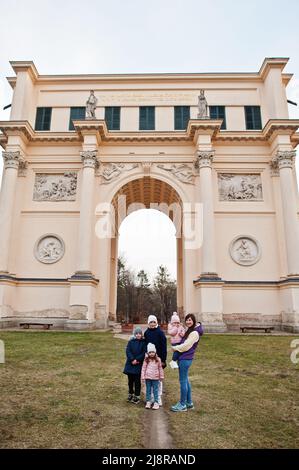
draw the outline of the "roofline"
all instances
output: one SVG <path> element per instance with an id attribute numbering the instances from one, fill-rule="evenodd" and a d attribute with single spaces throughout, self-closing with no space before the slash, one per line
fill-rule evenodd
<path id="1" fill-rule="evenodd" d="M 33 61 L 9 61 L 15 73 L 28 70 L 34 82 L 36 81 L 45 83 L 49 81 L 67 81 L 71 82 L 82 81 L 131 81 L 147 80 L 151 81 L 164 79 L 175 80 L 218 80 L 227 79 L 236 80 L 245 78 L 251 80 L 264 80 L 271 68 L 278 68 L 282 71 L 285 67 L 289 59 L 287 58 L 265 58 L 258 72 L 229 72 L 197 73 L 141 73 L 119 74 L 71 74 L 49 75 L 39 75 L 36 67 Z M 16 82 L 16 77 L 6 77 L 13 89 Z M 293 74 L 283 74 L 283 80 L 287 85 Z"/>

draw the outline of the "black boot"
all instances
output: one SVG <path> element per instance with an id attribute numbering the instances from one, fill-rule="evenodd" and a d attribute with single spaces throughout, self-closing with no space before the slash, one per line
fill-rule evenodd
<path id="1" fill-rule="evenodd" d="M 132 402 L 134 397 L 134 395 L 129 393 L 128 395 L 127 402 Z"/>
<path id="2" fill-rule="evenodd" d="M 132 403 L 136 404 L 140 403 L 140 396 L 135 396 L 135 394 L 132 400 Z"/>

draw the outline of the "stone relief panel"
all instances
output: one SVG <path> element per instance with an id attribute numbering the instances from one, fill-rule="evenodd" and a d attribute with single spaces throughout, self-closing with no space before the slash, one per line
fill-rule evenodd
<path id="1" fill-rule="evenodd" d="M 37 260 L 42 263 L 49 264 L 55 263 L 60 260 L 63 256 L 65 251 L 65 246 L 63 240 L 58 236 L 54 234 L 46 234 L 39 238 L 36 243 L 34 249 L 34 254 Z"/>
<path id="2" fill-rule="evenodd" d="M 102 178 L 102 183 L 107 184 L 113 181 L 118 178 L 121 174 L 122 173 L 126 171 L 130 171 L 138 167 L 138 163 L 131 164 L 119 163 L 109 163 L 107 164 L 102 164 L 101 168 L 100 175 Z"/>
<path id="3" fill-rule="evenodd" d="M 36 174 L 33 195 L 33 201 L 75 201 L 76 197 L 77 185 L 77 173 L 73 172 L 66 172 L 63 174 Z"/>
<path id="4" fill-rule="evenodd" d="M 179 180 L 184 183 L 190 184 L 194 184 L 195 173 L 192 167 L 184 163 L 180 163 L 182 164 L 169 164 L 171 165 L 163 164 L 158 164 L 157 167 L 171 173 Z"/>
<path id="5" fill-rule="evenodd" d="M 238 264 L 244 266 L 250 266 L 256 264 L 259 260 L 261 256 L 261 249 L 259 244 L 257 240 L 252 237 L 248 236 L 239 236 L 234 238 L 230 244 L 229 250 L 231 258 Z"/>
<path id="6" fill-rule="evenodd" d="M 218 183 L 219 197 L 220 201 L 245 200 L 249 200 L 262 201 L 263 199 L 261 176 L 260 174 L 236 174 L 218 173 Z"/>

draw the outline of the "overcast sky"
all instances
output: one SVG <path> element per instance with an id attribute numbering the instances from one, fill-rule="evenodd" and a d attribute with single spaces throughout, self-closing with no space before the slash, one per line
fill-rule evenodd
<path id="1" fill-rule="evenodd" d="M 33 60 L 40 74 L 164 72 L 217 72 L 258 71 L 265 57 L 291 57 L 285 72 L 294 73 L 294 78 L 288 88 L 288 98 L 299 103 L 299 4 L 298 0 L 219 0 L 153 0 L 149 1 L 143 0 L 66 0 L 0 0 L 0 119 L 9 119 L 9 111 L 2 111 L 3 106 L 11 103 L 12 92 L 4 77 L 14 75 L 8 60 Z M 138 211 L 126 219 L 121 228 L 120 249 L 125 255 L 130 265 L 136 269 L 143 267 L 152 273 L 159 264 L 166 264 L 175 277 L 176 272 L 174 232 L 170 223 L 161 213 L 155 216 Z M 299 107 L 290 106 L 290 117 L 299 119 Z M 157 234 L 160 229 L 161 240 L 147 234 Z M 138 236 L 134 236 L 138 225 Z M 3 170 L 0 162 L 0 175 Z"/>

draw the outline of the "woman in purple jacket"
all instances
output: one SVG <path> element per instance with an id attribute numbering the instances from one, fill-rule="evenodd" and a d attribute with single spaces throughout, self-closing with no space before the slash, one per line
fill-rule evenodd
<path id="1" fill-rule="evenodd" d="M 188 376 L 189 369 L 192 363 L 195 351 L 199 342 L 200 338 L 203 334 L 203 329 L 200 322 L 197 324 L 195 316 L 192 314 L 187 314 L 185 318 L 185 323 L 188 328 L 180 344 L 172 347 L 173 350 L 181 353 L 178 359 L 180 388 L 180 401 L 171 407 L 171 410 L 175 412 L 184 411 L 195 408 L 192 401 L 191 386 Z"/>

